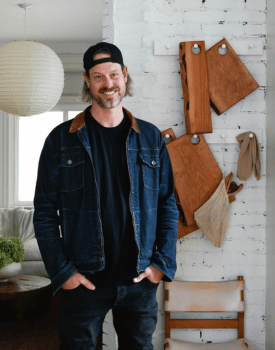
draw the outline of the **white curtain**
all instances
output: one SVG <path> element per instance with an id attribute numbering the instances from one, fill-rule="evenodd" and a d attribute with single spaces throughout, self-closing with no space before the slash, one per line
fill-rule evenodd
<path id="1" fill-rule="evenodd" d="M 17 117 L 8 114 L 0 110 L 0 207 L 7 207 L 12 205 L 13 200 L 16 186 L 15 185 L 15 166 L 14 168 L 15 160 L 15 118 Z"/>

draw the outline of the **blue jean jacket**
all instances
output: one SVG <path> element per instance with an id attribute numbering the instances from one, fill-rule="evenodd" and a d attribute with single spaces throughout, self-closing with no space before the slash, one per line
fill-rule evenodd
<path id="1" fill-rule="evenodd" d="M 34 223 L 35 233 L 44 263 L 52 282 L 52 289 L 54 294 L 76 271 L 83 273 L 103 270 L 105 266 L 104 243 L 100 212 L 100 201 L 91 151 L 85 119 L 85 110 L 72 121 L 68 121 L 56 127 L 49 135 L 46 140 L 40 157 L 34 203 Z M 176 267 L 176 247 L 178 224 L 178 211 L 174 196 L 174 186 L 173 173 L 169 156 L 162 135 L 156 127 L 145 121 L 134 118 L 129 111 L 124 110 L 131 121 L 131 126 L 126 143 L 126 153 L 131 187 L 129 201 L 138 253 L 137 266 L 137 273 L 142 272 L 151 264 L 164 273 L 164 280 L 171 281 L 175 275 Z"/>

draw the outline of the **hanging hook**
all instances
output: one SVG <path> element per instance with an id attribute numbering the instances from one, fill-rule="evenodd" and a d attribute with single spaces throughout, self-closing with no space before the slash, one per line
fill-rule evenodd
<path id="1" fill-rule="evenodd" d="M 195 135 L 192 135 L 190 139 L 192 144 L 196 144 L 195 145 L 199 143 L 200 141 L 200 139 L 198 135 L 197 134 L 193 134 Z"/>
<path id="2" fill-rule="evenodd" d="M 196 42 L 192 47 L 191 49 L 194 54 L 199 54 L 200 52 L 200 48 L 198 44 Z"/>
<path id="3" fill-rule="evenodd" d="M 227 48 L 226 44 L 222 44 L 218 49 L 218 53 L 221 55 L 225 55 L 227 52 Z"/>
<path id="4" fill-rule="evenodd" d="M 253 132 L 252 134 L 251 132 L 249 135 L 250 138 L 253 138 L 254 136 Z"/>

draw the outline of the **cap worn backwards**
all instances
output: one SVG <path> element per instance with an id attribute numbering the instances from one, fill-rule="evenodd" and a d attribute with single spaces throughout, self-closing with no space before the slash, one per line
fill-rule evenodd
<path id="1" fill-rule="evenodd" d="M 83 64 L 84 68 L 87 72 L 93 67 L 98 64 L 109 62 L 118 63 L 124 66 L 122 54 L 120 50 L 115 45 L 108 43 L 104 42 L 100 42 L 100 43 L 90 47 L 85 53 L 83 57 Z M 106 50 L 110 53 L 110 57 L 105 57 L 98 59 L 94 59 L 95 54 L 100 50 L 102 50 L 102 49 Z"/>

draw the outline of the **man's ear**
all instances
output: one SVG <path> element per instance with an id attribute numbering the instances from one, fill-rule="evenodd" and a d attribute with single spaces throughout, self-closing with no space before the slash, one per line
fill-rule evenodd
<path id="1" fill-rule="evenodd" d="M 87 72 L 83 72 L 83 76 L 88 87 L 89 89 L 90 87 L 89 78 L 86 73 Z"/>
<path id="2" fill-rule="evenodd" d="M 123 71 L 124 78 L 124 82 L 126 83 L 128 79 L 128 67 L 126 66 L 124 66 Z"/>

